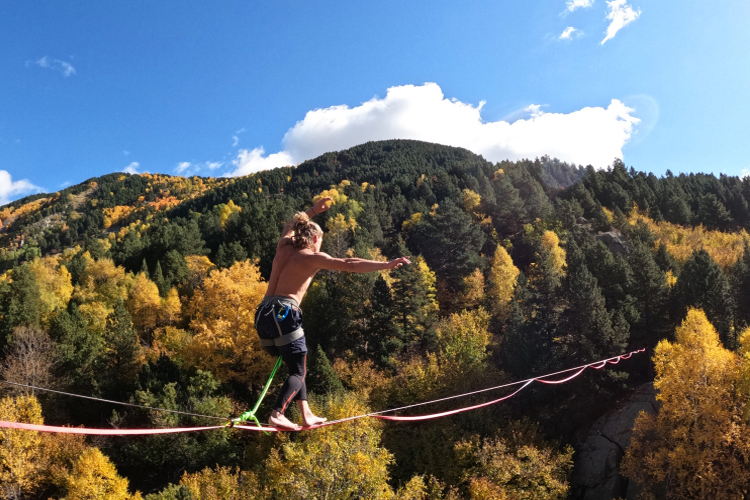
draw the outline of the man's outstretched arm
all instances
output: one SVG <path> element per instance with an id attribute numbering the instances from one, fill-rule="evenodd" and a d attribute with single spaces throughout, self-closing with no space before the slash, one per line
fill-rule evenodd
<path id="1" fill-rule="evenodd" d="M 401 257 L 388 262 L 384 262 L 355 258 L 346 258 L 344 259 L 334 258 L 323 252 L 311 254 L 310 258 L 314 266 L 320 269 L 364 273 L 389 269 L 393 269 L 410 264 L 409 257 Z"/>

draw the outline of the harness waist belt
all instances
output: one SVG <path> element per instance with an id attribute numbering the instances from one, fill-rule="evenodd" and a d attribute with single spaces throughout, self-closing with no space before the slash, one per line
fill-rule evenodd
<path id="1" fill-rule="evenodd" d="M 301 327 L 287 334 L 282 335 L 273 339 L 260 339 L 260 343 L 262 347 L 279 346 L 283 346 L 288 344 L 303 337 L 305 333 Z"/>

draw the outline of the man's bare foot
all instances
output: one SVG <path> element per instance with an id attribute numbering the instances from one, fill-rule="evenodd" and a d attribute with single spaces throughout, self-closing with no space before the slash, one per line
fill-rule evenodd
<path id="1" fill-rule="evenodd" d="M 300 426 L 288 420 L 284 415 L 277 411 L 273 411 L 269 419 L 269 424 L 274 427 L 277 427 L 292 430 L 300 430 Z"/>
<path id="2" fill-rule="evenodd" d="M 312 412 L 306 400 L 298 400 L 297 404 L 302 415 L 303 423 L 303 427 L 307 427 L 323 423 L 327 421 L 327 418 L 315 416 Z"/>

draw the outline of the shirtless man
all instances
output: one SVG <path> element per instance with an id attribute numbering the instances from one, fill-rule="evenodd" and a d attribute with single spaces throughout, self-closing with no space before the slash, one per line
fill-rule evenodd
<path id="1" fill-rule="evenodd" d="M 409 257 L 403 257 L 387 262 L 383 262 L 354 258 L 338 259 L 321 252 L 323 232 L 310 218 L 327 210 L 333 200 L 329 197 L 320 200 L 305 212 L 299 212 L 284 227 L 278 244 L 266 295 L 256 311 L 255 323 L 263 348 L 272 356 L 281 356 L 291 375 L 285 382 L 269 420 L 270 425 L 291 430 L 302 429 L 283 415 L 289 403 L 295 399 L 301 413 L 304 428 L 327 421 L 314 415 L 308 406 L 305 382 L 307 349 L 302 324 L 302 312 L 299 305 L 316 272 L 321 269 L 362 273 L 397 268 L 405 264 L 410 264 Z"/>

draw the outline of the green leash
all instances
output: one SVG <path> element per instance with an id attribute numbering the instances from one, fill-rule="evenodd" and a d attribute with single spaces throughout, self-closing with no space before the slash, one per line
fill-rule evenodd
<path id="1" fill-rule="evenodd" d="M 282 358 L 279 357 L 266 383 L 258 400 L 252 410 L 249 410 L 243 413 L 237 418 L 230 420 L 228 426 L 232 426 L 236 423 L 242 423 L 251 420 L 255 422 L 258 427 L 262 427 L 255 414 L 258 409 L 268 390 L 276 373 L 282 362 Z"/>

